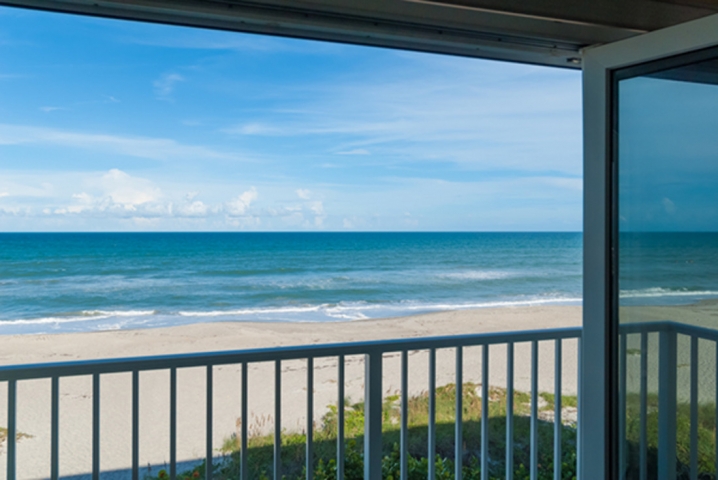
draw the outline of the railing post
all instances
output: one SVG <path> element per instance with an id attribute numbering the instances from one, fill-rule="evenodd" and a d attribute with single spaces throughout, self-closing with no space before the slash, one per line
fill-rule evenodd
<path id="1" fill-rule="evenodd" d="M 382 351 L 374 351 L 365 355 L 365 423 L 364 446 L 364 480 L 373 480 L 381 478 L 382 440 Z"/>
<path id="2" fill-rule="evenodd" d="M 6 460 L 7 474 L 7 480 L 15 480 L 16 476 L 16 439 L 17 435 L 16 430 L 17 384 L 16 380 L 8 380 L 8 411 L 7 446 L 7 456 Z"/>
<path id="3" fill-rule="evenodd" d="M 659 333 L 659 397 L 658 420 L 658 478 L 663 479 L 675 478 L 676 474 L 676 418 L 677 396 L 677 336 L 674 330 L 664 330 Z"/>
<path id="4" fill-rule="evenodd" d="M 92 412 L 92 480 L 100 480 L 101 467 L 100 458 L 100 454 L 101 450 L 100 445 L 100 434 L 101 430 L 100 425 L 100 373 L 94 373 L 92 377 L 93 390 L 92 403 L 93 401 Z"/>

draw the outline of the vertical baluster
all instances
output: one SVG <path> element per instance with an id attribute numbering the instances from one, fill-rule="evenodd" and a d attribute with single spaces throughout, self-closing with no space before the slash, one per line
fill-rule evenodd
<path id="1" fill-rule="evenodd" d="M 583 334 L 577 339 L 577 363 L 578 367 L 577 372 L 577 399 L 576 444 L 576 449 L 577 453 L 576 460 L 576 472 L 582 472 L 582 457 L 581 452 L 583 452 L 582 447 L 582 434 L 581 430 L 582 428 L 581 415 L 583 402 L 582 401 L 582 382 L 583 382 L 581 373 L 583 368 L 582 365 L 582 350 Z"/>
<path id="2" fill-rule="evenodd" d="M 506 466 L 506 480 L 513 480 L 513 449 L 514 441 L 513 426 L 514 404 L 514 344 L 511 342 L 507 344 L 507 379 L 506 402 L 506 458 L 505 462 Z"/>
<path id="3" fill-rule="evenodd" d="M 213 444 L 212 440 L 213 432 L 213 367 L 211 364 L 206 366 L 206 471 L 205 476 L 206 480 L 212 480 L 213 470 Z"/>
<path id="4" fill-rule="evenodd" d="M 489 480 L 489 402 L 490 398 L 489 379 L 489 344 L 482 345 L 482 397 L 481 420 L 481 480 Z"/>
<path id="5" fill-rule="evenodd" d="M 694 335 L 691 338 L 690 382 L 690 476 L 691 480 L 698 480 L 698 337 Z"/>
<path id="6" fill-rule="evenodd" d="M 275 360 L 275 403 L 274 448 L 274 480 L 281 480 L 281 360 Z"/>
<path id="7" fill-rule="evenodd" d="M 337 418 L 338 422 L 337 431 L 337 480 L 344 480 L 345 445 L 345 387 L 345 359 L 344 355 L 340 355 L 338 361 L 338 405 Z"/>
<path id="8" fill-rule="evenodd" d="M 51 382 L 51 480 L 59 480 L 59 377 L 53 375 Z"/>
<path id="9" fill-rule="evenodd" d="M 400 460 L 401 464 L 400 469 L 400 476 L 401 480 L 408 480 L 408 353 L 406 350 L 401 352 L 401 411 L 400 450 Z"/>
<path id="10" fill-rule="evenodd" d="M 619 398 L 618 405 L 618 426 L 619 470 L 619 480 L 625 480 L 626 470 L 626 408 L 627 368 L 627 334 L 619 334 L 619 389 L 618 394 Z"/>
<path id="11" fill-rule="evenodd" d="M 139 372 L 135 369 L 132 373 L 132 480 L 139 480 Z"/>
<path id="12" fill-rule="evenodd" d="M 240 466 L 241 480 L 249 480 L 248 463 L 248 394 L 248 366 L 247 362 L 243 362 L 241 368 L 241 437 Z"/>
<path id="13" fill-rule="evenodd" d="M 8 380 L 8 414 L 7 419 L 8 423 L 7 436 L 7 480 L 16 480 L 16 441 L 17 431 L 16 427 L 17 385 L 16 380 Z"/>
<path id="14" fill-rule="evenodd" d="M 435 430 L 436 414 L 436 352 L 433 348 L 429 350 L 429 391 L 428 434 L 428 480 L 435 480 L 436 470 L 436 464 L 435 460 L 436 452 L 436 434 Z"/>
<path id="15" fill-rule="evenodd" d="M 170 436 L 169 440 L 170 444 L 170 480 L 176 480 L 176 451 L 177 429 L 177 370 L 173 366 L 170 370 Z"/>
<path id="16" fill-rule="evenodd" d="M 648 336 L 647 332 L 641 332 L 640 363 L 640 411 L 639 426 L 640 430 L 639 437 L 639 459 L 640 465 L 639 470 L 640 480 L 647 480 L 647 408 L 648 350 Z"/>
<path id="17" fill-rule="evenodd" d="M 93 415 L 92 419 L 93 423 L 92 434 L 92 476 L 93 480 L 100 480 L 100 375 L 96 373 L 93 376 Z"/>
<path id="18" fill-rule="evenodd" d="M 456 378 L 455 431 L 455 480 L 462 480 L 463 454 L 463 348 L 460 346 L 456 346 Z"/>
<path id="19" fill-rule="evenodd" d="M 538 480 L 538 342 L 533 339 L 531 349 L 531 400 L 530 423 L 530 480 Z"/>
<path id="20" fill-rule="evenodd" d="M 373 351 L 365 355 L 365 419 L 364 452 L 364 479 L 380 479 L 382 470 L 382 366 L 383 359 L 381 351 Z"/>
<path id="21" fill-rule="evenodd" d="M 562 476 L 562 384 L 562 339 L 555 339 L 555 360 L 554 383 L 554 480 L 561 480 Z"/>
<path id="22" fill-rule="evenodd" d="M 658 425 L 658 478 L 662 479 L 675 478 L 676 474 L 676 442 L 677 372 L 677 341 L 675 331 L 665 330 L 659 333 L 659 394 Z"/>
<path id="23" fill-rule="evenodd" d="M 313 429 L 314 423 L 313 419 L 314 399 L 314 381 L 313 377 L 314 373 L 314 359 L 310 356 L 307 360 L 307 412 L 306 453 L 306 480 L 312 480 L 314 471 L 313 463 Z"/>

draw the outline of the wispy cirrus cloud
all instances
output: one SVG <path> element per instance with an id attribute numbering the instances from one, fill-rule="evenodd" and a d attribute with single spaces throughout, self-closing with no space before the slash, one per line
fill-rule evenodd
<path id="1" fill-rule="evenodd" d="M 357 148 L 359 149 L 354 149 L 335 152 L 339 155 L 369 155 L 371 154 L 369 150 L 361 148 Z"/>
<path id="2" fill-rule="evenodd" d="M 280 38 L 269 36 L 237 33 L 227 34 L 223 32 L 218 32 L 195 29 L 180 31 L 175 30 L 170 36 L 164 32 L 148 32 L 146 28 L 139 34 L 130 36 L 122 35 L 118 39 L 123 43 L 154 47 L 187 50 L 198 50 L 269 54 L 274 53 L 294 53 L 306 55 L 319 55 L 334 52 L 340 53 L 345 46 L 317 41 L 289 42 Z"/>
<path id="3" fill-rule="evenodd" d="M 0 124 L 0 145 L 42 144 L 56 146 L 77 148 L 125 155 L 156 160 L 167 160 L 175 158 L 186 158 L 200 160 L 204 158 L 217 159 L 230 159 L 239 160 L 239 156 L 202 146 L 184 144 L 172 139 L 79 132 L 32 126 Z"/>
<path id="4" fill-rule="evenodd" d="M 167 99 L 173 92 L 177 84 L 186 80 L 184 76 L 176 73 L 167 73 L 154 81 L 153 84 L 157 97 L 161 99 Z"/>
<path id="5" fill-rule="evenodd" d="M 441 58 L 416 54 L 402 54 L 411 61 L 374 80 L 332 82 L 296 87 L 293 92 L 295 109 L 279 115 L 262 114 L 256 118 L 246 118 L 223 129 L 224 133 L 236 136 L 307 138 L 316 143 L 323 142 L 333 154 L 366 154 L 399 162 L 437 162 L 478 170 L 510 169 L 517 172 L 555 171 L 571 175 L 581 174 L 581 141 L 580 84 L 572 75 L 543 68 Z"/>

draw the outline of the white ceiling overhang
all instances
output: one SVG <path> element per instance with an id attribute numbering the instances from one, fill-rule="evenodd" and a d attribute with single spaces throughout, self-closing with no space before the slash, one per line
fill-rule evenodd
<path id="1" fill-rule="evenodd" d="M 74 13 L 248 32 L 380 46 L 574 68 L 580 67 L 580 49 L 586 46 L 611 42 L 718 12 L 718 0 L 595 0 L 591 1 L 557 0 L 326 0 L 300 1 L 276 0 L 0 0 L 0 4 Z"/>

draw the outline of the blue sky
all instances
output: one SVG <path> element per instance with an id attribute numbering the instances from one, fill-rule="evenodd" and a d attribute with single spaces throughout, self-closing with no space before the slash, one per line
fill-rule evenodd
<path id="1" fill-rule="evenodd" d="M 716 231 L 718 227 L 718 89 L 717 85 L 644 77 L 622 80 L 619 89 L 619 198 L 620 228 L 625 231 Z"/>
<path id="2" fill-rule="evenodd" d="M 383 49 L 44 13 L 0 7 L 0 231 L 246 230 L 353 230 L 580 231 L 582 183 L 580 73 L 575 71 Z"/>

